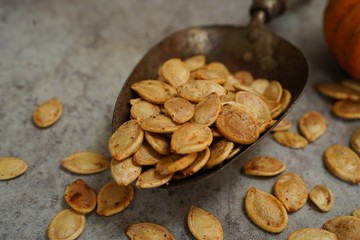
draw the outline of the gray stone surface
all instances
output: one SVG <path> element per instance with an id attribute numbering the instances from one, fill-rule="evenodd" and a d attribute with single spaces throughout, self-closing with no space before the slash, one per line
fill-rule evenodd
<path id="1" fill-rule="evenodd" d="M 46 239 L 47 226 L 56 213 L 67 207 L 63 199 L 63 193 L 67 185 L 80 176 L 97 191 L 111 179 L 109 171 L 89 176 L 70 174 L 59 167 L 60 160 L 71 153 L 82 150 L 92 150 L 109 156 L 107 145 L 111 132 L 111 116 L 117 95 L 131 70 L 144 53 L 161 39 L 174 31 L 191 26 L 218 24 L 234 24 L 245 25 L 248 21 L 248 9 L 251 1 L 227 0 L 186 1 L 180 0 L 131 0 L 82 1 L 78 0 L 0 0 L 0 156 L 14 156 L 28 161 L 29 169 L 24 175 L 13 180 L 0 182 L 0 239 Z M 267 25 L 268 29 L 287 39 L 302 50 L 310 63 L 310 76 L 309 83 L 302 98 L 288 116 L 293 124 L 292 130 L 296 131 L 296 120 L 304 113 L 310 110 L 317 110 L 326 117 L 329 127 L 325 135 L 303 150 L 294 150 L 283 147 L 274 142 L 270 135 L 238 161 L 211 178 L 177 190 L 156 189 L 136 190 L 134 199 L 129 208 L 119 214 L 109 217 L 101 217 L 94 213 L 87 215 L 86 229 L 79 239 L 126 239 L 125 230 L 130 224 L 147 221 L 161 224 L 172 232 L 177 239 L 193 239 L 186 226 L 186 215 L 191 205 L 197 205 L 215 214 L 223 225 L 225 239 L 285 239 L 289 233 L 304 227 L 321 227 L 326 220 L 339 215 L 349 215 L 354 208 L 360 207 L 360 188 L 337 179 L 325 169 L 322 159 L 323 152 L 329 146 L 336 143 L 348 145 L 350 134 L 359 125 L 359 121 L 345 121 L 333 116 L 330 111 L 333 101 L 319 95 L 313 85 L 323 81 L 338 81 L 345 76 L 329 52 L 323 38 L 322 25 L 322 14 L 326 0 L 310 1 L 291 1 L 289 10 L 282 17 Z M 256 155 L 267 155 L 280 158 L 287 164 L 287 172 L 296 172 L 303 177 L 309 189 L 318 184 L 326 184 L 334 192 L 335 202 L 333 209 L 327 213 L 322 213 L 309 202 L 297 212 L 289 215 L 289 224 L 282 234 L 270 234 L 260 229 L 251 222 L 244 211 L 244 198 L 247 188 L 254 186 L 270 193 L 276 178 L 252 178 L 242 174 L 238 171 L 246 160 Z M 36 104 L 55 96 L 64 103 L 63 116 L 57 124 L 47 129 L 38 129 L 31 123 L 31 115 Z"/>

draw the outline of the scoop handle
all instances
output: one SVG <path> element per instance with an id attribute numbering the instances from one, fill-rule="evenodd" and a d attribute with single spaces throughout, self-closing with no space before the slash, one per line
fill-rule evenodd
<path id="1" fill-rule="evenodd" d="M 252 19 L 250 23 L 250 25 L 256 24 L 261 26 L 265 23 L 269 22 L 273 19 L 282 14 L 286 9 L 288 5 L 288 0 L 253 0 L 252 6 L 251 6 L 250 10 L 250 14 Z"/>

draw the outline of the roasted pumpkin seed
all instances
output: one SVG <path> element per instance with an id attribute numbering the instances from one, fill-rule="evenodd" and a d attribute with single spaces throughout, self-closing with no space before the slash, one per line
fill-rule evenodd
<path id="1" fill-rule="evenodd" d="M 157 133 L 171 133 L 173 132 L 181 126 L 173 121 L 171 118 L 165 115 L 156 115 L 158 116 L 151 117 L 144 120 L 141 124 L 141 128 L 145 130 L 145 131 Z"/>
<path id="2" fill-rule="evenodd" d="M 134 157 L 129 157 L 127 158 L 119 161 L 114 159 L 112 159 L 111 164 L 111 173 L 113 178 L 116 182 L 118 185 L 122 185 L 126 186 L 132 183 L 140 174 L 142 170 L 142 167 L 134 163 L 132 159 Z"/>
<path id="3" fill-rule="evenodd" d="M 360 208 L 356 208 L 358 209 L 354 209 L 352 212 L 352 216 L 354 216 L 358 218 L 360 218 Z"/>
<path id="4" fill-rule="evenodd" d="M 326 212 L 330 211 L 333 205 L 334 199 L 333 200 L 333 195 L 330 189 L 327 187 L 323 185 L 316 185 L 311 191 L 309 194 L 309 198 L 321 211 Z"/>
<path id="5" fill-rule="evenodd" d="M 175 240 L 174 236 L 166 229 L 163 227 L 157 224 L 151 223 L 136 223 L 138 224 L 133 224 L 126 229 L 126 233 L 130 240 L 153 240 L 151 239 L 158 240 Z"/>
<path id="6" fill-rule="evenodd" d="M 157 133 L 145 132 L 145 137 L 147 141 L 151 146 L 154 150 L 163 155 L 165 155 L 169 154 L 171 149 L 170 145 L 170 141 L 166 135 L 164 134 Z"/>
<path id="7" fill-rule="evenodd" d="M 81 174 L 91 174 L 100 172 L 105 170 L 109 168 L 110 167 L 110 163 L 108 159 L 104 156 L 100 154 L 95 152 L 85 151 L 81 151 L 72 154 L 64 158 L 61 162 L 61 166 L 67 170 L 74 173 Z"/>
<path id="8" fill-rule="evenodd" d="M 187 220 L 188 226 L 190 231 L 196 239 L 203 240 L 223 240 L 223 229 L 220 221 L 211 213 L 200 208 L 195 206 L 191 206 L 187 216 Z"/>
<path id="9" fill-rule="evenodd" d="M 281 161 L 278 159 L 272 157 L 266 156 L 260 156 L 251 159 L 243 165 L 242 170 L 245 174 L 249 175 L 258 176 L 274 176 L 279 174 L 283 172 L 286 168 L 285 164 Z"/>
<path id="10" fill-rule="evenodd" d="M 190 71 L 187 65 L 182 61 L 180 59 L 172 58 L 163 63 L 161 67 L 161 75 L 165 81 L 169 83 L 175 88 L 181 85 L 182 85 L 188 81 L 190 76 Z"/>
<path id="11" fill-rule="evenodd" d="M 140 97 L 151 103 L 158 104 L 164 104 L 165 101 L 170 98 L 176 96 L 176 89 L 170 85 L 161 81 L 155 80 L 142 80 L 144 81 L 137 82 L 131 85 L 131 89 L 132 89 L 136 92 L 137 92 Z"/>
<path id="12" fill-rule="evenodd" d="M 341 118 L 348 119 L 360 119 L 360 101 L 357 101 L 345 100 L 343 101 L 339 101 L 334 104 L 332 108 L 332 112 L 337 116 Z"/>
<path id="13" fill-rule="evenodd" d="M 352 148 L 359 153 L 360 153 L 360 127 L 356 129 L 353 133 L 351 137 L 350 143 Z"/>
<path id="14" fill-rule="evenodd" d="M 196 79 L 201 80 L 206 80 L 214 82 L 222 85 L 226 83 L 227 79 L 227 75 L 224 73 L 217 70 L 211 70 L 207 68 L 201 68 L 196 71 L 196 76 L 195 74 Z"/>
<path id="15" fill-rule="evenodd" d="M 318 91 L 324 95 L 329 97 L 332 98 L 342 100 L 353 100 L 355 101 L 360 100 L 360 93 L 350 88 L 339 83 L 322 83 L 317 86 Z"/>
<path id="16" fill-rule="evenodd" d="M 224 138 L 212 143 L 212 145 L 210 147 L 210 153 L 211 151 L 210 157 L 205 166 L 206 169 L 209 169 L 215 167 L 215 166 L 220 164 L 225 160 L 226 160 L 234 147 L 234 143 Z"/>
<path id="17" fill-rule="evenodd" d="M 262 191 L 256 188 L 252 187 L 247 192 L 245 200 L 245 208 L 246 212 L 249 217 L 256 225 L 265 230 L 269 232 L 275 233 L 279 233 L 283 231 L 286 227 L 288 222 L 288 216 L 285 208 L 281 202 L 277 198 L 270 194 Z"/>
<path id="18" fill-rule="evenodd" d="M 187 100 L 183 98 L 177 97 L 175 98 L 171 98 L 167 100 L 164 104 L 164 107 L 168 115 L 171 116 L 172 120 L 178 124 L 180 124 L 184 123 L 188 121 L 193 117 L 194 113 L 194 106 Z"/>
<path id="19" fill-rule="evenodd" d="M 0 157 L 0 180 L 7 180 L 12 179 L 23 174 L 28 168 L 28 164 L 23 160 L 17 158 L 11 157 Z"/>
<path id="20" fill-rule="evenodd" d="M 59 212 L 51 221 L 48 227 L 48 238 L 51 240 L 58 240 L 63 239 L 70 240 L 78 238 L 84 230 L 86 221 L 85 216 L 70 209 L 66 209 Z"/>
<path id="21" fill-rule="evenodd" d="M 281 106 L 282 110 L 282 111 L 286 110 L 290 103 L 292 98 L 291 92 L 289 90 L 285 89 L 283 89 L 282 95 L 280 101 Z"/>
<path id="22" fill-rule="evenodd" d="M 313 142 L 321 136 L 325 131 L 327 127 L 327 124 L 325 118 L 319 112 L 313 111 L 311 111 L 306 113 L 299 119 L 298 126 L 300 131 L 305 137 L 308 141 Z"/>
<path id="23" fill-rule="evenodd" d="M 157 163 L 163 156 L 153 149 L 147 141 L 144 141 L 142 145 L 137 152 L 136 151 L 133 155 L 132 161 L 136 164 L 141 166 L 146 165 L 153 165 Z"/>
<path id="24" fill-rule="evenodd" d="M 345 181 L 350 182 L 355 184 L 360 182 L 360 159 L 358 155 L 353 151 L 349 148 L 341 145 L 333 145 L 327 148 L 325 152 L 324 157 L 325 164 L 331 173 L 337 177 Z"/>
<path id="25" fill-rule="evenodd" d="M 190 71 L 194 71 L 204 66 L 206 61 L 206 59 L 204 55 L 195 55 L 195 56 L 185 59 L 185 63 L 189 69 Z"/>
<path id="26" fill-rule="evenodd" d="M 258 118 L 266 120 L 270 120 L 272 119 L 270 111 L 266 103 L 258 96 L 248 92 L 240 91 L 236 93 L 235 101 L 239 103 L 250 109 L 255 115 Z"/>
<path id="27" fill-rule="evenodd" d="M 139 101 L 132 106 L 130 110 L 131 117 L 140 121 L 141 121 L 147 118 L 155 116 L 160 114 L 160 108 L 156 105 L 153 104 L 146 101 Z"/>
<path id="28" fill-rule="evenodd" d="M 209 95 L 196 105 L 194 115 L 191 121 L 191 122 L 205 125 L 209 126 L 213 124 L 218 116 L 220 111 L 221 105 L 220 99 L 218 95 L 215 93 L 210 93 Z"/>
<path id="29" fill-rule="evenodd" d="M 308 190 L 305 183 L 302 178 L 298 175 L 294 173 L 287 173 L 279 177 L 275 183 L 274 188 L 274 193 L 277 198 L 282 202 L 288 212 L 294 212 L 298 210 L 303 207 L 306 202 L 308 198 Z"/>
<path id="30" fill-rule="evenodd" d="M 268 86 L 263 94 L 263 95 L 266 99 L 271 100 L 276 102 L 280 102 L 280 100 L 282 96 L 283 88 L 282 90 L 282 86 L 278 81 L 272 80 L 274 81 L 270 81 L 270 82 L 269 86 Z"/>
<path id="31" fill-rule="evenodd" d="M 185 175 L 183 176 L 188 176 L 193 174 L 196 172 L 197 172 L 203 168 L 208 161 L 210 157 L 210 150 L 211 149 L 207 148 L 206 149 L 202 151 L 197 153 L 197 156 L 193 163 L 185 169 L 181 170 L 181 174 Z"/>
<path id="32" fill-rule="evenodd" d="M 167 183 L 170 181 L 173 175 L 173 173 L 172 173 L 165 175 L 161 175 L 157 173 L 156 174 L 155 168 L 151 168 L 145 171 L 140 174 L 137 180 L 136 185 L 139 188 L 151 188 L 158 187 Z"/>
<path id="33" fill-rule="evenodd" d="M 291 126 L 291 122 L 286 118 L 284 118 L 271 130 L 275 132 L 280 131 L 286 131 L 290 129 L 292 125 Z"/>
<path id="34" fill-rule="evenodd" d="M 251 83 L 250 88 L 254 90 L 257 93 L 261 95 L 263 95 L 266 90 L 269 86 L 270 85 L 270 81 L 268 79 L 264 79 L 261 78 L 257 79 L 256 79 Z"/>
<path id="35" fill-rule="evenodd" d="M 108 216 L 116 214 L 122 211 L 129 206 L 133 198 L 134 192 L 132 185 L 123 186 L 119 185 L 115 182 L 111 182 L 104 185 L 100 190 L 98 194 L 97 203 L 97 214 L 105 216 Z"/>
<path id="36" fill-rule="evenodd" d="M 324 229 L 333 233 L 338 237 L 338 240 L 358 240 L 360 237 L 360 218 L 359 218 L 352 216 L 339 216 L 334 218 L 327 221 L 323 226 Z"/>
<path id="37" fill-rule="evenodd" d="M 278 132 L 274 132 L 273 135 L 273 139 L 277 142 L 281 144 L 290 148 L 303 148 L 307 146 L 308 145 L 308 141 L 303 137 L 296 133 L 289 131 L 282 131 Z"/>
<path id="38" fill-rule="evenodd" d="M 335 234 L 323 229 L 317 228 L 302 228 L 290 234 L 287 238 L 287 240 L 316 240 L 314 239 L 323 240 L 338 240 L 337 236 Z"/>
<path id="39" fill-rule="evenodd" d="M 239 83 L 243 85 L 248 86 L 252 85 L 252 84 L 254 80 L 253 75 L 252 76 L 251 72 L 247 71 L 239 71 L 235 73 L 234 74 L 235 79 L 237 79 Z"/>
<path id="40" fill-rule="evenodd" d="M 97 200 L 96 192 L 92 189 L 81 179 L 77 179 L 68 186 L 65 191 L 64 196 L 65 200 L 70 207 L 77 212 L 83 214 L 89 213 L 95 209 Z"/>
<path id="41" fill-rule="evenodd" d="M 198 103 L 202 100 L 208 95 L 213 92 L 217 93 L 219 96 L 226 95 L 227 91 L 226 89 L 219 84 L 211 81 L 205 80 L 191 80 L 189 81 L 183 85 L 178 87 L 177 90 L 178 94 L 182 97 L 192 102 Z"/>
<path id="42" fill-rule="evenodd" d="M 33 122 L 37 127 L 44 128 L 48 127 L 52 125 L 58 121 L 62 115 L 63 107 L 62 103 L 56 98 L 53 98 L 49 100 L 42 103 L 37 106 L 33 112 L 32 117 Z"/>
<path id="43" fill-rule="evenodd" d="M 342 82 L 342 84 L 356 91 L 360 92 L 360 85 L 359 81 L 352 79 L 344 79 Z"/>
<path id="44" fill-rule="evenodd" d="M 184 155 L 174 154 L 168 155 L 162 158 L 156 165 L 155 169 L 156 173 L 160 174 L 161 175 L 168 175 L 175 172 L 180 171 L 186 168 L 192 164 L 196 158 L 197 154 L 198 153 L 192 153 Z"/>

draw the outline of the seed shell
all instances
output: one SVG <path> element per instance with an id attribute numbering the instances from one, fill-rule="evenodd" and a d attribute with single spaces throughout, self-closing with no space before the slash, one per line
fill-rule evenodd
<path id="1" fill-rule="evenodd" d="M 210 93 L 209 95 L 196 105 L 193 118 L 192 118 L 191 122 L 195 123 L 202 124 L 209 126 L 213 124 L 218 116 L 221 108 L 221 104 L 219 96 L 215 93 Z"/>
<path id="2" fill-rule="evenodd" d="M 275 80 L 271 81 L 270 82 L 269 86 L 268 86 L 263 94 L 263 95 L 266 99 L 271 100 L 278 102 L 280 102 L 280 100 L 282 96 L 283 88 L 282 90 L 282 85 L 277 81 L 273 81 Z"/>
<path id="3" fill-rule="evenodd" d="M 158 116 L 151 117 L 144 120 L 141 124 L 141 128 L 146 131 L 150 132 L 159 133 L 171 133 L 173 132 L 181 126 L 173 121 L 170 117 L 163 115 L 156 115 Z"/>
<path id="4" fill-rule="evenodd" d="M 116 214 L 122 211 L 129 206 L 133 198 L 134 192 L 132 185 L 123 186 L 119 185 L 115 182 L 110 182 L 102 187 L 99 192 L 97 200 L 97 214 L 104 216 L 108 216 Z"/>
<path id="5" fill-rule="evenodd" d="M 154 150 L 148 142 L 144 141 L 142 145 L 137 152 L 136 151 L 133 155 L 132 161 L 136 164 L 141 166 L 146 165 L 153 165 L 157 163 L 163 156 L 161 154 Z"/>
<path id="6" fill-rule="evenodd" d="M 360 208 L 356 208 L 358 209 L 354 209 L 352 212 L 352 216 L 354 216 L 358 218 L 360 218 Z"/>
<path id="7" fill-rule="evenodd" d="M 313 142 L 317 139 L 322 135 L 323 135 L 327 127 L 327 124 L 325 118 L 318 112 L 314 111 L 310 111 L 310 112 L 305 113 L 299 120 L 298 124 L 300 132 L 303 134 L 308 141 Z"/>
<path id="8" fill-rule="evenodd" d="M 269 86 L 270 85 L 270 81 L 268 79 L 264 79 L 261 78 L 257 79 L 256 79 L 251 83 L 250 88 L 254 90 L 257 93 L 261 95 L 263 95 L 266 90 Z"/>
<path id="9" fill-rule="evenodd" d="M 258 96 L 248 92 L 240 91 L 236 93 L 236 97 L 235 98 L 236 102 L 243 104 L 246 107 L 250 109 L 255 115 L 258 118 L 266 120 L 270 120 L 272 119 L 270 110 L 269 109 L 266 103 Z"/>
<path id="10" fill-rule="evenodd" d="M 291 122 L 286 118 L 284 118 L 271 130 L 275 132 L 280 131 L 286 131 L 290 129 L 292 125 L 291 126 Z"/>
<path id="11" fill-rule="evenodd" d="M 7 180 L 12 179 L 23 174 L 28 168 L 28 164 L 23 160 L 17 158 L 11 157 L 0 157 L 0 180 Z"/>
<path id="12" fill-rule="evenodd" d="M 190 71 L 194 71 L 204 66 L 206 61 L 206 59 L 204 55 L 195 55 L 195 56 L 185 59 L 185 63 L 189 69 Z"/>
<path id="13" fill-rule="evenodd" d="M 239 71 L 234 74 L 235 79 L 237 79 L 239 83 L 243 85 L 248 86 L 252 85 L 252 84 L 254 80 L 253 75 L 252 76 L 251 72 L 247 71 Z"/>
<path id="14" fill-rule="evenodd" d="M 203 240 L 223 240 L 223 229 L 220 221 L 211 213 L 200 208 L 195 206 L 191 206 L 187 216 L 187 221 L 190 231 L 196 239 Z"/>
<path id="15" fill-rule="evenodd" d="M 354 131 L 351 137 L 350 143 L 352 148 L 359 153 L 360 153 L 360 127 Z"/>
<path id="16" fill-rule="evenodd" d="M 165 101 L 170 98 L 175 96 L 177 93 L 176 94 L 176 89 L 170 85 L 164 82 L 156 80 L 144 80 L 139 82 L 138 82 L 131 85 L 131 89 L 132 89 L 140 95 L 140 97 L 151 103 L 158 104 L 164 104 Z"/>
<path id="17" fill-rule="evenodd" d="M 81 179 L 77 179 L 68 186 L 65 191 L 64 196 L 65 200 L 70 207 L 77 212 L 83 214 L 89 213 L 95 209 L 97 199 L 96 192 L 92 189 Z"/>
<path id="18" fill-rule="evenodd" d="M 119 186 L 120 185 L 126 186 L 128 185 L 135 181 L 137 177 L 141 174 L 142 168 L 142 167 L 134 163 L 132 157 L 127 158 L 119 161 L 114 159 L 112 159 L 111 164 L 111 173 L 113 178 Z"/>
<path id="19" fill-rule="evenodd" d="M 331 98 L 342 100 L 353 100 L 355 101 L 360 100 L 360 94 L 356 91 L 350 88 L 339 83 L 322 83 L 317 86 L 317 88 L 322 94 Z"/>
<path id="20" fill-rule="evenodd" d="M 333 205 L 334 199 L 333 200 L 333 195 L 330 189 L 327 187 L 323 185 L 316 185 L 311 191 L 309 194 L 309 198 L 321 211 L 326 212 L 330 211 Z"/>
<path id="21" fill-rule="evenodd" d="M 251 159 L 243 165 L 242 170 L 245 174 L 249 175 L 258 176 L 274 176 L 279 174 L 283 172 L 286 168 L 285 164 L 280 160 L 272 157 L 266 156 L 260 156 Z"/>
<path id="22" fill-rule="evenodd" d="M 211 81 L 205 80 L 192 80 L 187 82 L 183 85 L 178 87 L 177 90 L 178 94 L 182 97 L 192 102 L 198 103 L 202 100 L 208 95 L 213 92 L 217 93 L 219 96 L 226 95 L 227 91 L 226 89 L 219 84 Z"/>
<path id="23" fill-rule="evenodd" d="M 341 118 L 348 119 L 360 119 L 360 101 L 355 101 L 345 100 L 343 101 L 339 101 L 334 104 L 332 108 L 332 112 L 337 116 Z"/>
<path id="24" fill-rule="evenodd" d="M 161 66 L 161 70 L 160 71 L 163 78 L 163 79 L 175 88 L 182 85 L 188 81 L 190 76 L 190 72 L 189 68 L 186 63 L 185 63 L 179 59 L 175 58 L 173 58 L 168 60 Z"/>
<path id="25" fill-rule="evenodd" d="M 275 233 L 279 233 L 283 231 L 286 227 L 288 222 L 288 216 L 285 208 L 281 202 L 277 198 L 272 195 L 262 191 L 256 188 L 252 187 L 247 192 L 245 200 L 245 208 L 246 212 L 249 217 L 256 225 L 265 230 L 269 232 Z"/>
<path id="26" fill-rule="evenodd" d="M 210 150 L 211 149 L 207 148 L 206 149 L 198 153 L 196 158 L 192 164 L 186 168 L 182 170 L 181 169 L 181 174 L 185 175 L 183 176 L 188 176 L 193 174 L 203 168 L 208 161 L 210 157 Z"/>
<path id="27" fill-rule="evenodd" d="M 177 97 L 176 97 L 168 99 L 164 104 L 164 107 L 168 115 L 170 115 L 173 121 L 179 124 L 180 124 L 184 123 L 188 121 L 193 117 L 194 113 L 194 106 L 187 100 L 183 98 Z"/>
<path id="28" fill-rule="evenodd" d="M 333 233 L 336 234 L 339 240 L 358 240 L 360 237 L 360 218 L 359 218 L 352 216 L 339 216 L 334 218 L 327 221 L 323 226 L 324 229 Z"/>
<path id="29" fill-rule="evenodd" d="M 70 209 L 65 209 L 58 213 L 51 221 L 48 227 L 48 232 L 47 232 L 49 240 L 59 240 L 61 239 L 66 240 L 70 240 L 78 238 L 84 230 L 86 221 L 85 216 Z"/>
<path id="30" fill-rule="evenodd" d="M 102 172 L 110 167 L 110 163 L 108 159 L 104 156 L 98 153 L 89 151 L 81 151 L 72 154 L 66 157 L 62 160 L 61 161 L 61 166 L 67 170 L 74 173 L 81 174 L 90 174 Z"/>
<path id="31" fill-rule="evenodd" d="M 287 147 L 296 149 L 297 148 L 303 148 L 307 146 L 308 145 L 308 141 L 303 137 L 296 133 L 289 131 L 281 131 L 279 132 L 274 132 L 273 135 L 273 139 L 277 142 Z"/>
<path id="32" fill-rule="evenodd" d="M 151 168 L 141 173 L 137 180 L 136 185 L 139 189 L 142 188 L 151 188 L 158 187 L 167 183 L 170 181 L 173 175 L 173 173 L 166 175 L 161 175 L 157 173 L 156 174 L 155 168 Z"/>
<path id="33" fill-rule="evenodd" d="M 197 153 L 192 153 L 184 155 L 174 154 L 168 155 L 162 158 L 156 165 L 155 170 L 158 174 L 163 175 L 168 175 L 175 172 L 180 171 L 191 165 L 194 161 L 196 159 Z"/>
<path id="34" fill-rule="evenodd" d="M 316 240 L 314 239 L 323 240 L 338 240 L 337 236 L 335 234 L 323 229 L 317 228 L 302 228 L 290 234 L 287 238 L 287 240 Z"/>
<path id="35" fill-rule="evenodd" d="M 206 169 L 209 169 L 215 167 L 215 166 L 220 164 L 225 160 L 226 160 L 234 147 L 234 143 L 224 138 L 221 139 L 213 143 L 210 147 L 210 153 L 211 151 L 210 157 L 205 166 Z"/>
<path id="36" fill-rule="evenodd" d="M 160 225 L 152 223 L 136 223 L 138 224 L 133 224 L 126 229 L 126 233 L 130 240 L 153 240 L 151 239 L 158 240 L 175 240 L 175 237 L 166 229 Z"/>
<path id="37" fill-rule="evenodd" d="M 131 115 L 133 118 L 138 120 L 141 121 L 147 118 L 155 116 L 160 114 L 160 108 L 156 105 L 153 104 L 146 101 L 139 101 L 132 106 L 130 110 Z"/>
<path id="38" fill-rule="evenodd" d="M 154 150 L 163 155 L 165 155 L 169 154 L 171 150 L 170 145 L 170 141 L 166 135 L 164 134 L 157 133 L 145 132 L 145 137 L 147 141 L 152 147 Z"/>
<path id="39" fill-rule="evenodd" d="M 33 122 L 37 127 L 44 128 L 49 127 L 58 121 L 62 115 L 63 107 L 62 103 L 56 98 L 53 98 L 49 100 L 42 103 L 37 106 L 33 112 L 32 117 Z"/>

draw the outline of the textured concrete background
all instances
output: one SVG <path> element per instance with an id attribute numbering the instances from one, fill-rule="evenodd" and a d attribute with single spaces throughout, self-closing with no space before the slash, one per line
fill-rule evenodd
<path id="1" fill-rule="evenodd" d="M 191 1 L 177 0 L 168 1 L 164 0 L 118 0 L 96 1 L 66 0 L 62 1 L 48 0 L 0 0 L 0 156 L 12 156 L 21 158 L 28 162 L 30 168 L 24 175 L 13 180 L 0 182 L 0 239 L 46 239 L 47 225 L 56 214 L 67 206 L 63 199 L 63 193 L 67 185 L 78 177 L 82 177 L 96 192 L 111 179 L 109 171 L 89 176 L 80 176 L 67 172 L 59 167 L 60 160 L 73 152 L 84 150 L 92 150 L 109 156 L 107 145 L 111 132 L 111 120 L 114 103 L 123 83 L 136 63 L 147 50 L 171 32 L 194 25 L 229 24 L 245 25 L 248 21 L 248 9 L 251 1 L 227 0 L 195 0 Z M 177 239 L 193 239 L 186 226 L 186 215 L 191 205 L 197 205 L 213 213 L 223 224 L 225 239 L 285 239 L 289 233 L 304 227 L 321 227 L 325 221 L 338 215 L 349 215 L 354 208 L 360 207 L 360 188 L 337 179 L 325 169 L 322 158 L 325 148 L 336 143 L 348 145 L 350 135 L 354 129 L 360 125 L 359 121 L 345 121 L 332 116 L 330 109 L 333 101 L 319 95 L 314 88 L 315 83 L 326 81 L 338 81 L 345 76 L 329 52 L 323 39 L 322 24 L 322 14 L 326 0 L 308 1 L 294 0 L 285 14 L 266 27 L 288 40 L 303 51 L 310 64 L 310 76 L 309 83 L 302 98 L 288 116 L 293 124 L 292 130 L 296 131 L 296 120 L 304 113 L 310 110 L 317 110 L 326 117 L 329 127 L 325 135 L 303 150 L 294 150 L 283 147 L 274 142 L 270 135 L 238 161 L 209 179 L 177 190 L 156 189 L 136 190 L 134 199 L 129 208 L 119 214 L 109 217 L 101 217 L 94 213 L 87 215 L 86 229 L 79 239 L 126 239 L 124 229 L 132 223 L 148 221 L 160 224 L 172 232 Z M 283 160 L 287 166 L 286 172 L 296 172 L 303 177 L 309 189 L 318 184 L 326 184 L 334 192 L 335 202 L 333 209 L 327 213 L 322 213 L 309 202 L 299 211 L 289 215 L 289 224 L 282 234 L 270 234 L 255 226 L 245 214 L 243 203 L 246 190 L 253 186 L 270 193 L 276 178 L 259 179 L 246 176 L 238 171 L 247 159 L 260 155 L 269 155 Z M 44 130 L 34 127 L 31 121 L 31 114 L 37 104 L 55 96 L 64 104 L 63 117 L 52 127 Z"/>

